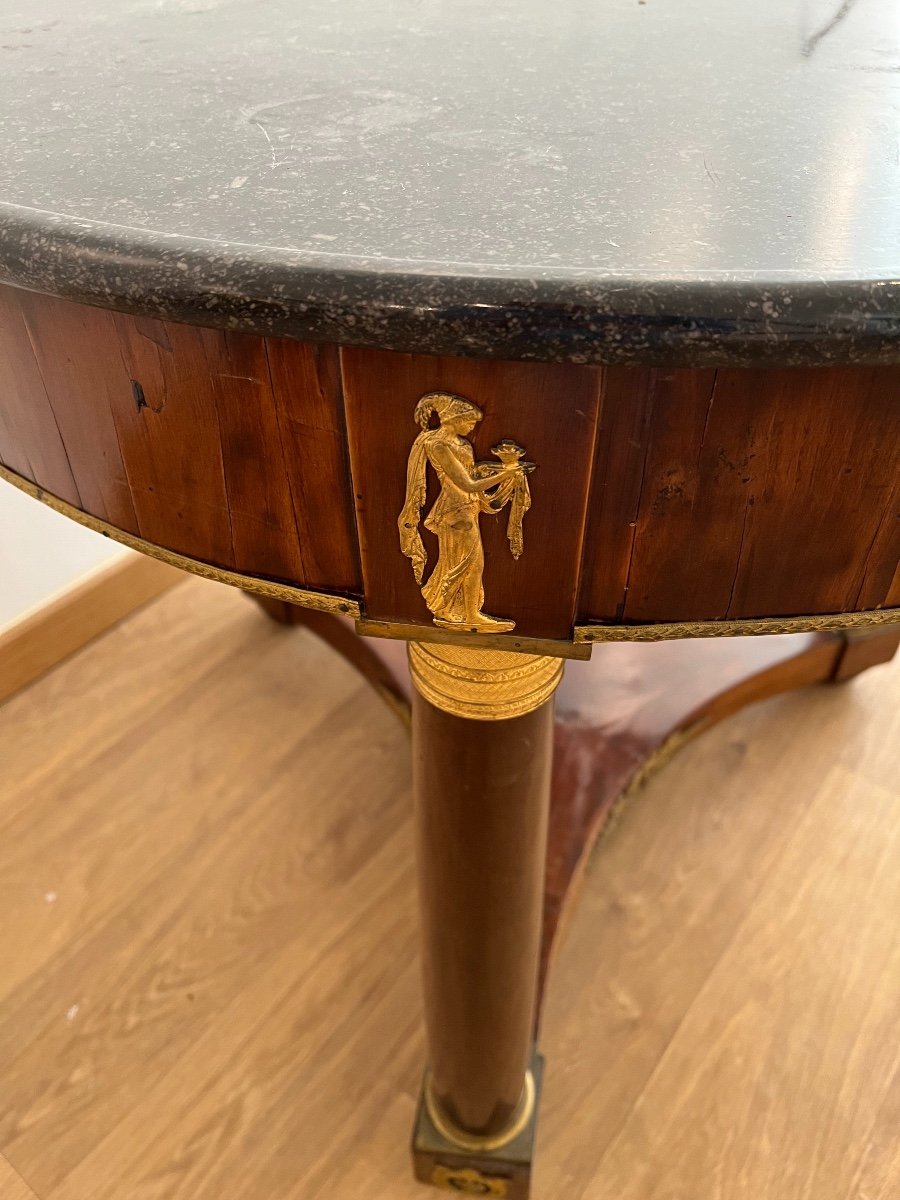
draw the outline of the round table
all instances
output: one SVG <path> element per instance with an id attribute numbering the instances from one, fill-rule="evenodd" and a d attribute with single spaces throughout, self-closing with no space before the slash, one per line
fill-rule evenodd
<path id="1" fill-rule="evenodd" d="M 274 618 L 305 624 L 353 662 L 412 726 L 429 1058 L 412 1148 L 417 1176 L 447 1189 L 490 1196 L 527 1196 L 542 1069 L 535 1047 L 542 990 L 557 929 L 592 844 L 614 808 L 687 739 L 749 701 L 806 684 L 845 679 L 894 653 L 900 609 L 897 446 L 900 429 L 900 222 L 897 217 L 900 36 L 893 0 L 762 0 L 751 6 L 704 0 L 607 0 L 602 4 L 289 0 L 36 1 L 0 23 L 0 475 L 54 508 L 139 550 L 253 592 Z"/>

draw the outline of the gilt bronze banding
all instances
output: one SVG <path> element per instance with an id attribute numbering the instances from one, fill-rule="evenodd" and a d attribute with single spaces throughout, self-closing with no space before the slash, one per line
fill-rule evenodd
<path id="1" fill-rule="evenodd" d="M 837 613 L 825 613 L 779 617 L 648 623 L 639 625 L 594 623 L 575 625 L 571 642 L 526 638 L 519 638 L 517 634 L 471 635 L 461 632 L 398 622 L 368 620 L 357 599 L 299 587 L 230 570 L 186 556 L 132 534 L 77 507 L 0 463 L 0 478 L 68 518 L 123 545 L 191 573 L 259 595 L 287 601 L 299 607 L 353 617 L 359 621 L 359 632 L 365 635 L 399 639 L 422 638 L 452 641 L 477 638 L 476 650 L 485 644 L 496 646 L 507 639 L 518 649 L 551 648 L 556 656 L 588 659 L 592 645 L 605 642 L 638 642 L 690 638 L 749 636 L 811 632 L 873 631 L 900 624 L 900 608 L 892 607 Z"/>
<path id="2" fill-rule="evenodd" d="M 900 608 L 893 607 L 837 613 L 829 613 L 776 617 L 649 623 L 639 625 L 594 623 L 574 626 L 573 643 L 582 645 L 606 642 L 639 642 L 718 637 L 764 636 L 808 632 L 838 632 L 853 630 L 877 629 L 900 623 Z"/>
<path id="3" fill-rule="evenodd" d="M 356 600 L 343 596 L 305 589 L 225 569 L 178 553 L 134 535 L 80 509 L 0 464 L 0 478 L 8 482 L 62 515 L 129 548 L 195 575 L 233 586 L 260 596 L 287 601 L 302 608 L 356 618 L 360 617 L 360 605 Z"/>
<path id="4" fill-rule="evenodd" d="M 563 659 L 540 655 L 530 655 L 477 647 L 411 642 L 408 651 L 411 676 L 419 693 L 435 707 L 459 717 L 480 720 L 504 720 L 524 715 L 539 707 L 552 696 L 562 677 L 564 666 Z"/>
<path id="5" fill-rule="evenodd" d="M 434 1091 L 432 1078 L 430 1073 L 425 1077 L 424 1096 L 427 1112 L 437 1131 L 448 1141 L 468 1151 L 490 1151 L 497 1150 L 507 1145 L 522 1133 L 534 1115 L 536 1091 L 533 1074 L 530 1069 L 526 1074 L 521 1099 L 507 1127 L 494 1135 L 478 1135 L 459 1128 L 445 1113 Z"/>
<path id="6" fill-rule="evenodd" d="M 362 636 L 398 640 L 423 642 L 465 646 L 480 649 L 493 649 L 520 654 L 539 655 L 584 661 L 590 660 L 593 647 L 591 643 L 579 644 L 559 639 L 520 637 L 517 633 L 491 634 L 478 633 L 476 641 L 471 634 L 442 628 L 387 621 L 374 620 L 364 616 L 356 621 L 356 631 Z"/>

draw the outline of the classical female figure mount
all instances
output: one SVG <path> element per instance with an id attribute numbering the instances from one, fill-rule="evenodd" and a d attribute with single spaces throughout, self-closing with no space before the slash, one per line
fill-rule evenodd
<path id="1" fill-rule="evenodd" d="M 460 396 L 444 392 L 429 392 L 422 396 L 415 407 L 415 418 L 422 430 L 415 440 L 408 458 L 406 500 L 398 521 L 402 552 L 411 559 L 417 583 L 422 584 L 427 557 L 419 531 L 421 511 L 426 501 L 426 475 L 428 462 L 436 472 L 442 491 L 424 523 L 438 538 L 438 560 L 421 592 L 438 627 L 476 633 L 501 633 L 513 630 L 516 622 L 490 616 L 482 611 L 484 555 L 479 525 L 480 513 L 496 515 L 508 504 L 510 508 L 507 534 L 512 555 L 517 559 L 523 551 L 523 519 L 531 504 L 527 475 L 535 466 L 523 460 L 525 451 L 507 438 L 491 449 L 500 462 L 475 463 L 473 448 L 467 437 L 484 414 L 473 404 Z M 431 428 L 432 413 L 438 416 L 439 425 Z"/>

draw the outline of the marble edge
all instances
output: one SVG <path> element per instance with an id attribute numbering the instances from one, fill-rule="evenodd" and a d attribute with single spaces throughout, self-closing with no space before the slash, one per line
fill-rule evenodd
<path id="1" fill-rule="evenodd" d="M 478 269 L 469 265 L 414 264 L 310 254 L 286 248 L 228 244 L 82 220 L 0 202 L 0 282 L 101 307 L 187 323 L 300 340 L 362 346 L 411 353 L 591 364 L 638 364 L 668 366 L 758 366 L 872 365 L 900 362 L 900 277 L 799 279 L 783 272 L 764 277 L 720 273 L 701 280 L 645 275 L 599 278 L 587 272 L 536 272 L 528 278 L 509 268 Z"/>

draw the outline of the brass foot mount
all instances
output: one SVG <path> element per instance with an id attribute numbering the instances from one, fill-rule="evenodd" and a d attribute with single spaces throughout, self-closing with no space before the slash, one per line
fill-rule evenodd
<path id="1" fill-rule="evenodd" d="M 415 1176 L 422 1182 L 444 1190 L 462 1194 L 518 1200 L 528 1200 L 544 1059 L 535 1053 L 528 1075 L 521 1105 L 508 1130 L 500 1137 L 482 1138 L 468 1135 L 454 1129 L 440 1111 L 430 1093 L 427 1074 L 423 1084 L 413 1136 L 412 1151 Z"/>

